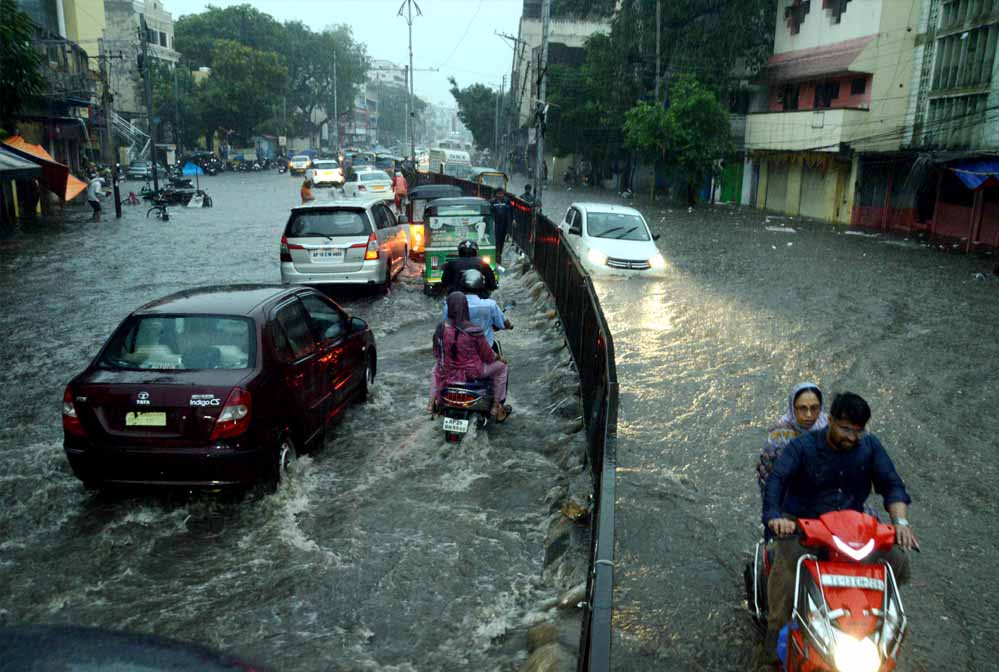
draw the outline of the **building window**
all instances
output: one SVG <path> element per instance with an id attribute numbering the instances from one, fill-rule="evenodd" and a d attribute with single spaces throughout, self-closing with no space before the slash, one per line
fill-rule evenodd
<path id="1" fill-rule="evenodd" d="M 165 33 L 163 32 L 159 32 L 159 42 L 161 47 L 167 47 L 167 37 Z"/>
<path id="2" fill-rule="evenodd" d="M 851 82 L 851 95 L 855 96 L 859 95 L 863 95 L 866 91 L 866 85 L 867 81 L 866 77 L 854 77 Z"/>
<path id="3" fill-rule="evenodd" d="M 798 34 L 806 16 L 810 10 L 810 0 L 792 0 L 791 5 L 785 8 L 785 17 L 789 30 L 792 35 Z"/>
<path id="4" fill-rule="evenodd" d="M 991 24 L 964 32 L 947 35 L 937 41 L 937 53 L 933 84 L 933 90 L 942 90 L 986 85 L 990 83 L 999 39 L 999 25 Z"/>
<path id="5" fill-rule="evenodd" d="M 814 104 L 814 108 L 830 108 L 832 105 L 832 101 L 838 99 L 840 84 L 838 80 L 832 79 L 818 82 L 815 89 Z"/>
<path id="6" fill-rule="evenodd" d="M 846 12 L 847 6 L 851 0 L 823 0 L 823 9 L 829 10 L 832 23 L 837 24 L 841 23 L 842 14 Z"/>
<path id="7" fill-rule="evenodd" d="M 790 111 L 797 110 L 799 106 L 799 84 L 786 84 L 779 95 L 780 102 L 781 102 L 783 111 Z"/>

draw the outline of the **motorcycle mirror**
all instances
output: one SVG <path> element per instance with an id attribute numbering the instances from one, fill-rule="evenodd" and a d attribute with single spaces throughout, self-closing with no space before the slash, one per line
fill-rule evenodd
<path id="1" fill-rule="evenodd" d="M 661 235 L 659 234 L 654 234 L 652 238 L 653 238 L 653 241 L 658 241 L 661 237 Z"/>

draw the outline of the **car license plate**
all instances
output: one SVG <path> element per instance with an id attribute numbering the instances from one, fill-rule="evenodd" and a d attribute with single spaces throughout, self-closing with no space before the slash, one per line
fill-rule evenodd
<path id="1" fill-rule="evenodd" d="M 469 426 L 469 420 L 465 419 L 458 419 L 447 417 L 445 417 L 443 421 L 443 428 L 445 432 L 467 433 Z"/>
<path id="2" fill-rule="evenodd" d="M 372 187 L 373 191 L 384 191 L 386 187 L 382 186 L 377 186 L 377 185 Z"/>
<path id="3" fill-rule="evenodd" d="M 165 427 L 167 423 L 166 412 L 128 412 L 125 417 L 125 426 L 142 426 Z"/>
<path id="4" fill-rule="evenodd" d="M 315 250 L 311 250 L 311 261 L 314 263 L 335 263 L 342 262 L 344 258 L 344 252 L 343 248 L 322 248 Z"/>

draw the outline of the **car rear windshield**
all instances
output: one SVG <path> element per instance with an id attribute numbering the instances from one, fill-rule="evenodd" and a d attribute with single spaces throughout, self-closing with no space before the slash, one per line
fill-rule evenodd
<path id="1" fill-rule="evenodd" d="M 369 221 L 365 212 L 359 209 L 351 210 L 338 209 L 340 210 L 327 210 L 311 211 L 294 213 L 287 227 L 286 236 L 294 238 L 309 237 L 368 236 L 371 232 Z"/>
<path id="2" fill-rule="evenodd" d="M 324 160 L 313 162 L 313 167 L 317 169 L 324 170 L 333 170 L 339 167 L 338 163 L 336 161 Z"/>
<path id="3" fill-rule="evenodd" d="M 180 370 L 222 369 L 245 369 L 253 366 L 255 352 L 252 321 L 241 317 L 197 315 L 193 316 L 179 316 L 157 315 L 130 318 L 112 337 L 99 362 L 100 367 L 115 369 L 157 369 Z"/>
<path id="4" fill-rule="evenodd" d="M 591 237 L 638 241 L 648 241 L 650 238 L 647 227 L 643 219 L 635 215 L 622 213 L 592 213 L 587 214 L 587 223 L 588 233 Z"/>
<path id="5" fill-rule="evenodd" d="M 379 181 L 390 181 L 389 176 L 385 173 L 381 171 L 374 172 L 362 173 L 359 175 L 360 181 L 364 182 Z"/>

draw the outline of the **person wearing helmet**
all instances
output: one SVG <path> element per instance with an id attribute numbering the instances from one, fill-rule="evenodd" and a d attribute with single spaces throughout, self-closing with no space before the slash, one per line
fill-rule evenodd
<path id="1" fill-rule="evenodd" d="M 450 260 L 444 264 L 442 271 L 441 287 L 446 295 L 454 291 L 461 291 L 462 274 L 465 270 L 474 269 L 480 271 L 484 278 L 485 288 L 484 297 L 496 289 L 498 285 L 491 266 L 479 257 L 478 245 L 473 240 L 462 240 L 458 246 L 458 258 Z"/>
<path id="2" fill-rule="evenodd" d="M 490 347 L 497 351 L 494 330 L 512 329 L 512 325 L 505 316 L 495 300 L 488 298 L 488 292 L 485 277 L 481 271 L 473 268 L 462 271 L 458 290 L 465 294 L 468 304 L 471 321 L 481 328 Z M 447 305 L 445 300 L 443 316 L 444 320 L 448 319 Z"/>

